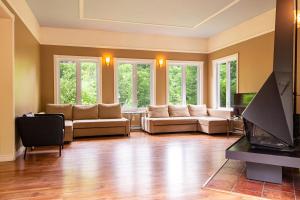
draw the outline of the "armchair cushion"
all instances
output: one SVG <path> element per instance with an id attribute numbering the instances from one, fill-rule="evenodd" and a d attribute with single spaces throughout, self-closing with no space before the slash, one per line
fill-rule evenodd
<path id="1" fill-rule="evenodd" d="M 65 119 L 68 120 L 72 120 L 72 105 L 70 104 L 47 104 L 46 107 L 46 113 L 49 114 L 63 114 Z"/>

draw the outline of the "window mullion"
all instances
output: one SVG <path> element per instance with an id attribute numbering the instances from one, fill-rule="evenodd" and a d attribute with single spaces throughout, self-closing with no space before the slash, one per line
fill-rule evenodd
<path id="1" fill-rule="evenodd" d="M 80 60 L 76 60 L 76 102 L 77 104 L 81 104 L 82 103 L 81 98 L 81 62 Z"/>
<path id="2" fill-rule="evenodd" d="M 216 101 L 218 109 L 220 106 L 221 108 L 220 101 L 221 103 L 220 98 L 220 92 L 221 94 L 220 87 L 220 64 L 218 63 L 216 67 L 217 69 L 216 68 L 217 74 L 216 72 L 217 80 L 217 91 L 216 89 L 217 93 L 217 103 Z"/>

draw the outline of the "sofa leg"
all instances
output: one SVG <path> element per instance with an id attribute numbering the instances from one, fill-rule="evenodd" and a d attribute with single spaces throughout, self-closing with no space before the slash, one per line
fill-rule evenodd
<path id="1" fill-rule="evenodd" d="M 24 159 L 25 160 L 26 159 L 27 147 L 25 147 L 24 154 L 23 160 Z"/>

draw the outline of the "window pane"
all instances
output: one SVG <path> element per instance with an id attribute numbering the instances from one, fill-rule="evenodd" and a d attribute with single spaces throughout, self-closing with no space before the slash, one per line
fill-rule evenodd
<path id="1" fill-rule="evenodd" d="M 231 76 L 230 82 L 231 80 L 230 84 L 231 98 L 230 106 L 232 107 L 234 104 L 234 95 L 236 94 L 237 86 L 237 80 L 236 63 L 237 63 L 236 60 L 230 62 L 230 78 Z"/>
<path id="2" fill-rule="evenodd" d="M 138 108 L 143 108 L 148 106 L 149 104 L 150 106 L 150 86 L 151 78 L 150 65 L 148 64 L 138 64 L 137 67 L 137 104 Z"/>
<path id="3" fill-rule="evenodd" d="M 59 102 L 63 104 L 75 104 L 76 102 L 76 62 L 72 61 L 60 61 L 59 64 L 60 75 L 59 84 L 60 95 L 59 98 Z"/>
<path id="4" fill-rule="evenodd" d="M 97 64 L 94 62 L 82 62 L 80 63 L 81 73 L 81 103 L 84 104 L 93 104 L 97 103 L 98 90 L 97 75 Z"/>
<path id="5" fill-rule="evenodd" d="M 182 67 L 180 66 L 176 66 L 172 65 L 174 66 L 169 66 L 169 103 L 174 104 L 182 104 Z"/>
<path id="6" fill-rule="evenodd" d="M 118 92 L 119 94 L 118 98 L 119 102 L 125 109 L 127 108 L 131 108 L 132 106 L 132 66 L 131 64 L 127 64 L 123 63 L 125 64 L 120 64 L 118 67 Z"/>
<path id="7" fill-rule="evenodd" d="M 198 103 L 197 100 L 197 93 L 198 89 L 197 85 L 198 81 L 197 75 L 198 77 L 198 70 L 197 66 L 187 66 L 186 69 L 186 103 L 188 104 L 192 104 L 196 105 Z"/>
<path id="8" fill-rule="evenodd" d="M 223 63 L 219 65 L 219 95 L 220 99 L 219 106 L 222 107 L 226 107 L 226 63 Z"/>

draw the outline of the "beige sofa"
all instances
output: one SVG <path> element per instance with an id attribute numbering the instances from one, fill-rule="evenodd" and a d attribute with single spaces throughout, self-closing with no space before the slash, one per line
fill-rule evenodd
<path id="1" fill-rule="evenodd" d="M 65 120 L 65 136 L 64 140 L 67 142 L 73 141 L 73 138 L 87 136 L 93 136 L 116 135 L 129 135 L 130 127 L 128 119 L 122 118 L 121 113 L 121 109 L 119 104 L 111 104 L 85 105 L 80 105 L 58 104 L 47 104 L 46 107 L 46 114 L 52 114 L 59 113 L 64 114 Z"/>
<path id="2" fill-rule="evenodd" d="M 142 123 L 143 130 L 151 134 L 159 133 L 182 132 L 202 132 L 210 134 L 219 133 L 226 133 L 228 130 L 228 120 L 231 116 L 231 111 L 223 110 L 211 109 L 207 109 L 205 105 L 174 106 L 163 106 L 148 106 L 148 116 L 143 118 Z"/>

